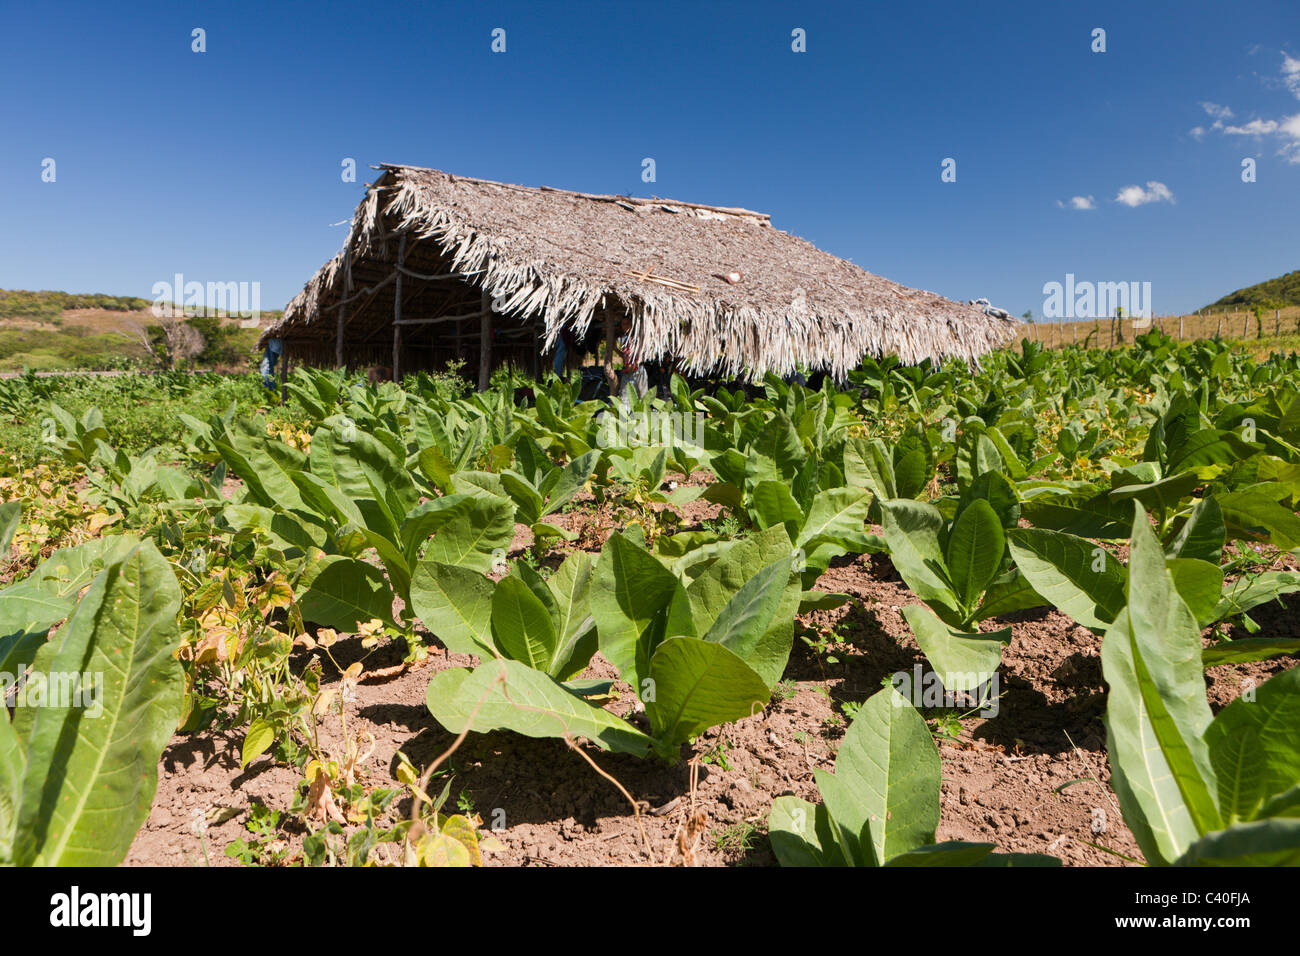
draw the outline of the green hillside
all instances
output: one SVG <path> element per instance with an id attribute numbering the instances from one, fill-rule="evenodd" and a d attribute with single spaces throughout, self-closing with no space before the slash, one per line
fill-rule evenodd
<path id="1" fill-rule="evenodd" d="M 1300 269 L 1286 274 L 1236 291 L 1214 302 L 1209 308 L 1246 308 L 1258 305 L 1275 308 L 1290 305 L 1300 305 Z"/>
<path id="2" fill-rule="evenodd" d="M 126 312 L 148 309 L 151 304 L 149 300 L 136 297 L 113 296 L 104 294 L 73 294 L 57 291 L 0 290 L 0 318 L 27 318 L 50 321 L 58 317 L 66 310 L 91 309 Z"/>
<path id="3" fill-rule="evenodd" d="M 166 366 L 172 363 L 163 330 L 149 300 L 128 296 L 0 289 L 0 372 L 30 370 L 105 369 Z M 182 319 L 199 334 L 196 351 L 181 359 L 182 364 L 203 367 L 241 367 L 249 364 L 260 328 L 241 328 L 237 320 L 223 313 L 215 316 L 194 315 L 192 309 Z M 262 313 L 263 323 L 276 320 L 280 312 Z"/>

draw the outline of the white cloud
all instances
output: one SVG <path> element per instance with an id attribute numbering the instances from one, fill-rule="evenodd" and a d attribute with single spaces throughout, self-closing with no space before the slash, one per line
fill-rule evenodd
<path id="1" fill-rule="evenodd" d="M 1091 210 L 1096 208 L 1094 198 L 1091 194 L 1087 196 L 1075 196 L 1070 199 L 1070 208 L 1077 210 Z"/>
<path id="2" fill-rule="evenodd" d="M 1255 136 L 1270 135 L 1278 131 L 1279 125 L 1276 121 L 1255 119 L 1242 126 L 1225 126 L 1222 131 L 1226 135 L 1250 135 Z"/>
<path id="3" fill-rule="evenodd" d="M 1282 120 L 1279 126 L 1279 134 L 1285 138 L 1279 153 L 1289 164 L 1300 165 L 1300 112 Z"/>
<path id="4" fill-rule="evenodd" d="M 1277 142 L 1277 154 L 1290 164 L 1300 165 L 1300 113 L 1279 119 L 1254 118 L 1244 124 L 1228 124 L 1224 122 L 1235 117 L 1231 108 L 1203 100 L 1200 107 L 1215 121 L 1207 128 L 1199 125 L 1188 131 L 1193 138 L 1200 140 L 1211 130 L 1226 136 L 1248 136 L 1260 138 L 1274 138 Z M 1280 72 L 1282 85 L 1300 100 L 1300 60 L 1283 52 Z M 1154 200 L 1136 198 L 1142 191 L 1137 187 L 1126 187 L 1116 199 L 1128 205 L 1135 205 Z M 1265 81 L 1274 88 L 1277 81 Z"/>
<path id="5" fill-rule="evenodd" d="M 1282 71 L 1283 83 L 1291 93 L 1300 99 L 1300 59 L 1293 58 L 1284 53 Z"/>
<path id="6" fill-rule="evenodd" d="M 1131 185 L 1121 188 L 1114 201 L 1130 207 L 1135 207 L 1149 203 L 1162 202 L 1174 203 L 1174 196 L 1166 185 L 1157 181 L 1148 181 L 1145 189 L 1137 185 Z"/>

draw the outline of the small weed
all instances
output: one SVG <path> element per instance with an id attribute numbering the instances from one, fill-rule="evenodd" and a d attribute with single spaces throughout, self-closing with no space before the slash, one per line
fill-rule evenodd
<path id="1" fill-rule="evenodd" d="M 739 821 L 721 830 L 712 832 L 715 848 L 723 852 L 748 853 L 752 848 L 759 831 L 757 826 L 746 821 Z"/>

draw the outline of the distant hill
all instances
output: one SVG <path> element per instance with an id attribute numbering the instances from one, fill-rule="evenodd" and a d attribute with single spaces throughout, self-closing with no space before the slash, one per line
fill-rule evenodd
<path id="1" fill-rule="evenodd" d="M 151 301 L 139 297 L 0 289 L 0 371 L 119 368 L 137 366 L 153 367 L 163 335 Z M 221 313 L 214 316 L 195 315 L 196 309 L 180 310 L 188 324 L 199 330 L 204 347 L 194 360 L 204 367 L 239 367 L 249 362 L 260 328 L 242 328 L 238 318 Z M 277 310 L 261 312 L 262 328 L 281 317 Z"/>
<path id="2" fill-rule="evenodd" d="M 73 294 L 57 291 L 0 290 L 0 318 L 23 318 L 49 321 L 61 315 L 65 310 L 90 309 L 120 312 L 139 311 L 150 308 L 150 300 L 134 297 L 113 296 L 104 294 Z"/>
<path id="3" fill-rule="evenodd" d="M 1300 305 L 1300 269 L 1286 274 L 1236 291 L 1211 304 L 1208 308 L 1248 308 L 1258 305 L 1270 307 L 1277 307 L 1291 305 Z"/>

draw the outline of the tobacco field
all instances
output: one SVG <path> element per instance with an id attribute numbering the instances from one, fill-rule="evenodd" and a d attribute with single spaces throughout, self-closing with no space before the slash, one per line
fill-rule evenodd
<path id="1" fill-rule="evenodd" d="M 767 381 L 743 390 L 673 382 L 665 398 L 577 402 L 576 383 L 501 378 L 479 393 L 449 374 L 407 376 L 399 386 L 323 370 L 295 370 L 283 406 L 252 379 L 199 375 L 0 380 L 0 674 L 8 707 L 0 722 L 0 860 L 17 865 L 755 865 L 818 866 L 1294 865 L 1300 862 L 1300 633 L 1290 609 L 1300 590 L 1300 356 L 1257 357 L 1218 341 L 1179 343 L 1153 331 L 1118 351 L 1021 345 L 989 355 L 981 367 L 868 361 L 841 389 Z"/>

